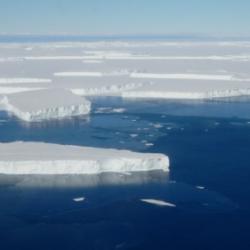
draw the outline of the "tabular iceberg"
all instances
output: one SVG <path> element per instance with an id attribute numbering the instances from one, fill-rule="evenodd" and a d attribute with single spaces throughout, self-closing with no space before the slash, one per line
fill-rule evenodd
<path id="1" fill-rule="evenodd" d="M 6 111 L 11 112 L 19 118 L 25 121 L 37 121 L 47 119 L 56 119 L 80 115 L 85 115 L 89 113 L 91 108 L 91 103 L 87 100 L 73 94 L 68 90 L 60 89 L 49 89 L 45 90 L 33 91 L 22 93 L 12 94 L 4 97 L 1 102 Z"/>
<path id="2" fill-rule="evenodd" d="M 167 156 L 161 154 L 137 153 L 123 150 L 107 149 L 60 145 L 44 143 L 24 142 L 15 142 L 13 143 L 0 143 L 0 174 L 19 175 L 33 175 L 37 174 L 44 175 L 84 174 L 96 174 L 106 172 L 133 172 L 159 170 L 168 171 L 169 169 L 169 160 Z"/>

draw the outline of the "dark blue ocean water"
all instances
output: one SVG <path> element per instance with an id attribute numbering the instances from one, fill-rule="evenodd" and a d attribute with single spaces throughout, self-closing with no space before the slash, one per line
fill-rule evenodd
<path id="1" fill-rule="evenodd" d="M 159 171 L 147 173 L 135 173 L 130 175 L 110 174 L 87 176 L 35 176 L 0 176 L 0 250 L 26 250 L 31 249 L 42 250 L 123 249 L 176 249 L 205 250 L 228 249 L 250 249 L 250 103 L 248 99 L 243 99 L 203 102 L 124 101 L 117 99 L 104 99 L 93 99 L 93 110 L 91 116 L 71 119 L 30 124 L 18 121 L 15 117 L 11 117 L 4 113 L 0 113 L 0 142 L 7 142 L 19 140 L 30 141 L 43 141 L 57 143 L 127 149 L 144 152 L 159 152 L 169 155 L 171 162 L 170 174 L 166 174 Z M 175 204 L 176 208 L 155 206 L 151 204 L 143 203 L 140 199 L 155 199 L 164 200 Z M 123 113 L 115 113 L 113 107 L 126 109 Z M 74 202 L 75 197 L 85 197 L 84 202 Z"/>

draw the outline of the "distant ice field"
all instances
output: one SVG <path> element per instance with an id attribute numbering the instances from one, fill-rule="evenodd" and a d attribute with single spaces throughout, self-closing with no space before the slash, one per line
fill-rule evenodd
<path id="1" fill-rule="evenodd" d="M 83 96 L 119 96 L 129 98 L 137 98 L 194 99 L 205 99 L 236 96 L 249 95 L 250 81 L 250 42 L 195 42 L 143 41 L 97 41 L 95 42 L 69 42 L 47 43 L 19 43 L 0 44 L 0 94 L 5 95 L 37 89 L 63 88 L 71 91 L 75 94 Z"/>

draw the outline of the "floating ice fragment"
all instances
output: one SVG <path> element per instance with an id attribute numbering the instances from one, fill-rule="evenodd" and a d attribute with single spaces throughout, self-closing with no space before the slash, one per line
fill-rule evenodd
<path id="1" fill-rule="evenodd" d="M 141 201 L 147 203 L 152 204 L 158 206 L 163 206 L 172 207 L 176 207 L 176 205 L 172 203 L 161 200 L 153 199 L 141 199 Z"/>
<path id="2" fill-rule="evenodd" d="M 138 137 L 138 134 L 130 134 L 130 137 L 134 138 Z"/>
<path id="3" fill-rule="evenodd" d="M 85 197 L 77 197 L 72 199 L 74 200 L 72 201 L 79 202 L 83 202 L 85 199 Z"/>

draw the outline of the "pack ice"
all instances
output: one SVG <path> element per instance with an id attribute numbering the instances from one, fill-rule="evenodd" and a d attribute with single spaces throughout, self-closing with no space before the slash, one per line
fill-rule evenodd
<path id="1" fill-rule="evenodd" d="M 169 160 L 167 156 L 161 154 L 137 153 L 123 150 L 107 149 L 60 145 L 44 143 L 26 142 L 16 142 L 12 143 L 0 143 L 0 174 L 17 175 L 45 175 L 84 174 L 96 174 L 104 172 L 116 172 L 120 173 L 158 170 L 169 171 Z"/>

